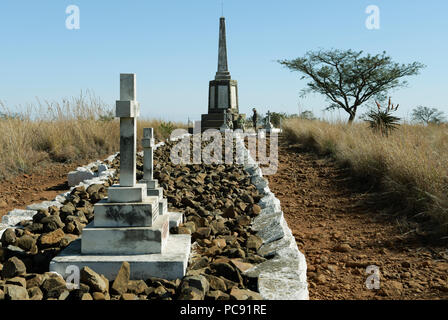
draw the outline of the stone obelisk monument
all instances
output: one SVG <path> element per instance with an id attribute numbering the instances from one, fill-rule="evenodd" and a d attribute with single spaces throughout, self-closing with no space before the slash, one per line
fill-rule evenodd
<path id="1" fill-rule="evenodd" d="M 111 279 L 115 277 L 123 261 L 129 262 L 131 266 L 131 278 L 145 280 L 151 277 L 158 277 L 168 279 L 182 278 L 185 274 L 190 250 L 190 236 L 176 235 L 169 235 L 170 222 L 177 217 L 166 213 L 166 202 L 162 201 L 163 197 L 162 190 L 152 178 L 153 165 L 152 160 L 152 150 L 154 146 L 151 128 L 145 129 L 143 144 L 147 151 L 145 155 L 145 180 L 140 183 L 136 183 L 136 157 L 137 119 L 139 115 L 140 107 L 136 99 L 136 74 L 120 74 L 120 100 L 116 102 L 116 116 L 120 118 L 120 184 L 111 186 L 108 190 L 108 197 L 94 205 L 94 221 L 83 229 L 81 240 L 76 240 L 57 257 L 50 262 L 50 270 L 58 272 L 63 276 L 68 265 L 75 265 L 80 267 L 87 266 Z"/>
<path id="2" fill-rule="evenodd" d="M 219 39 L 218 60 L 218 69 L 214 80 L 230 80 L 231 76 L 228 67 L 227 52 L 226 29 L 225 18 L 221 16 L 220 21 Z"/>
<path id="3" fill-rule="evenodd" d="M 203 114 L 201 120 L 201 130 L 204 131 L 208 129 L 220 129 L 225 120 L 225 110 L 227 110 L 227 115 L 232 121 L 236 121 L 239 115 L 238 92 L 238 85 L 237 81 L 232 79 L 228 67 L 227 50 L 226 27 L 225 17 L 220 18 L 219 38 L 218 61 L 218 68 L 214 80 L 210 81 L 209 86 L 209 93 L 208 114 Z"/>

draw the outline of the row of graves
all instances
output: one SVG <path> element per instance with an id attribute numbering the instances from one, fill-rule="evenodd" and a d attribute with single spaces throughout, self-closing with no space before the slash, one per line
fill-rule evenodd
<path id="1" fill-rule="evenodd" d="M 111 281 L 117 286 L 118 280 L 127 271 L 127 279 L 161 279 L 172 280 L 185 279 L 188 266 L 194 263 L 198 269 L 198 279 L 193 277 L 192 283 L 204 288 L 202 297 L 210 290 L 214 298 L 218 299 L 230 294 L 234 297 L 261 299 L 261 295 L 251 290 L 240 290 L 236 284 L 244 288 L 252 287 L 249 280 L 246 287 L 242 286 L 243 281 L 241 275 L 245 270 L 255 270 L 250 279 L 261 279 L 262 272 L 252 267 L 256 264 L 267 263 L 268 272 L 274 272 L 282 280 L 276 280 L 291 286 L 294 297 L 307 298 L 306 271 L 306 262 L 298 250 L 294 239 L 283 218 L 278 199 L 267 188 L 267 182 L 255 173 L 246 177 L 242 172 L 232 172 L 236 182 L 224 179 L 228 185 L 236 184 L 239 191 L 232 195 L 236 198 L 244 192 L 245 203 L 226 205 L 232 198 L 225 186 L 214 186 L 211 179 L 203 190 L 218 190 L 222 199 L 207 194 L 213 203 L 198 208 L 205 216 L 198 218 L 201 232 L 169 232 L 188 224 L 185 220 L 185 212 L 170 212 L 163 188 L 154 177 L 154 162 L 155 136 L 152 128 L 143 128 L 143 177 L 137 181 L 137 121 L 140 114 L 140 105 L 137 98 L 136 74 L 120 74 L 120 99 L 116 103 L 116 115 L 120 121 L 119 182 L 108 186 L 107 196 L 93 204 L 93 219 L 78 229 L 80 237 L 73 240 L 49 261 L 49 271 L 61 275 L 67 275 L 67 271 L 78 267 L 91 282 L 96 279 L 92 270 Z M 225 19 L 221 17 L 218 68 L 215 79 L 209 84 L 209 101 L 208 114 L 202 115 L 200 132 L 212 129 L 228 132 L 239 127 L 246 115 L 239 113 L 237 80 L 232 80 L 228 70 L 226 42 Z M 227 258 L 214 263 L 215 271 L 226 276 L 218 278 L 211 275 L 204 285 L 199 270 L 207 267 L 207 255 L 216 255 L 209 252 L 192 260 L 194 237 L 203 236 L 202 232 L 210 233 L 211 229 L 222 230 L 224 238 L 209 241 L 203 240 L 203 244 L 221 252 L 227 243 L 235 246 L 227 249 Z M 37 213 L 29 224 L 29 228 L 37 227 L 41 220 L 55 220 L 55 230 L 44 230 L 37 240 L 41 242 L 44 236 L 53 238 L 58 231 L 62 240 L 69 228 L 50 214 Z M 7 261 L 1 274 L 8 278 L 25 275 L 24 267 L 13 257 Z M 20 286 L 2 283 L 0 278 L 0 298 L 2 285 L 12 300 L 22 298 Z M 269 217 L 261 219 L 259 230 L 248 231 L 253 218 L 259 216 L 263 208 L 271 210 L 273 219 Z M 4 232 L 2 239 L 3 246 L 16 247 L 15 237 L 20 233 L 11 229 Z M 220 220 L 215 223 L 213 228 L 207 226 L 212 224 L 208 211 L 215 209 L 214 202 L 225 209 Z M 291 272 L 284 268 L 283 260 L 272 259 L 277 251 L 293 248 L 294 257 L 283 258 Z M 267 114 L 265 128 L 268 133 L 277 132 L 271 123 L 271 113 Z M 280 291 L 272 287 L 270 277 L 265 277 L 267 291 L 272 291 L 274 299 Z M 270 244 L 265 254 L 259 254 L 259 250 L 264 243 L 275 243 L 282 240 L 278 247 Z M 221 175 L 232 169 L 222 165 L 218 168 Z M 27 239 L 35 241 L 29 245 L 32 252 L 36 241 L 31 233 Z M 207 173 L 200 173 L 195 181 L 207 179 Z M 255 234 L 261 230 L 266 230 L 265 240 Z M 52 297 L 51 288 L 46 288 L 45 297 Z M 186 298 L 193 299 L 195 290 L 190 290 Z M 180 202 L 188 201 L 194 205 L 194 201 L 185 196 Z M 43 280 L 42 288 L 48 282 L 53 281 L 51 277 Z M 297 275 L 295 282 L 291 282 L 290 273 Z M 262 207 L 256 204 L 263 199 L 267 199 Z M 25 290 L 24 297 L 32 294 Z M 58 298 L 65 291 L 57 292 Z M 0 248 L 4 252 L 13 251 Z M 264 193 L 271 194 L 263 198 Z"/>

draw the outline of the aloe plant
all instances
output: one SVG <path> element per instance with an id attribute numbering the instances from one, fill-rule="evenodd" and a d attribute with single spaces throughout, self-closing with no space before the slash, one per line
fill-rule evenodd
<path id="1" fill-rule="evenodd" d="M 370 128 L 371 128 L 375 131 L 380 132 L 382 135 L 387 137 L 394 130 L 398 128 L 399 124 L 400 118 L 392 115 L 392 113 L 398 110 L 399 104 L 395 106 L 391 103 L 391 97 L 389 100 L 387 108 L 383 110 L 380 104 L 376 100 L 376 104 L 379 110 L 372 110 L 366 115 L 367 119 L 366 120 L 369 124 Z"/>

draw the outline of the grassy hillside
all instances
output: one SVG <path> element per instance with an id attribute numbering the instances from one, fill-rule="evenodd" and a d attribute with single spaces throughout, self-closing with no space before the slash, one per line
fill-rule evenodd
<path id="1" fill-rule="evenodd" d="M 405 214 L 415 217 L 429 217 L 439 225 L 442 232 L 448 232 L 448 130 L 446 126 L 432 126 L 402 125 L 387 138 L 375 133 L 364 123 L 354 124 L 350 126 L 344 123 L 331 124 L 326 122 L 297 119 L 291 119 L 284 122 L 284 134 L 290 142 L 298 142 L 321 153 L 330 154 L 343 165 L 350 167 L 354 175 L 365 181 L 377 190 L 377 200 L 397 214 Z"/>
<path id="2" fill-rule="evenodd" d="M 28 107 L 26 112 L 20 113 L 12 112 L 5 104 L 0 101 L 0 159 L 0 180 L 21 173 L 30 173 L 44 163 L 59 162 L 68 162 L 76 160 L 87 160 L 108 155 L 115 152 L 119 151 L 119 120 L 114 118 L 111 107 L 106 106 L 100 99 L 90 94 L 59 102 L 39 101 L 34 105 Z M 174 128 L 187 126 L 183 124 L 166 122 L 159 120 L 141 119 L 138 124 L 138 143 L 140 141 L 144 127 L 153 127 L 157 139 L 167 139 Z"/>

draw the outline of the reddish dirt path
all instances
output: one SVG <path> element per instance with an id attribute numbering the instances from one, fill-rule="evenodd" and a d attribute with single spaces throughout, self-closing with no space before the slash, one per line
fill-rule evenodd
<path id="1" fill-rule="evenodd" d="M 299 146 L 289 146 L 280 139 L 279 154 L 279 171 L 274 175 L 268 177 L 270 188 L 281 201 L 285 217 L 296 238 L 300 250 L 304 253 L 307 260 L 310 295 L 311 299 L 440 299 L 448 299 L 448 245 L 427 245 L 424 239 L 412 234 L 404 235 L 406 230 L 401 230 L 398 222 L 389 216 L 382 215 L 374 209 L 361 204 L 366 195 L 356 190 L 346 171 L 337 167 L 333 161 L 301 150 Z M 366 268 L 369 264 L 379 266 L 380 276 L 380 290 L 368 290 L 365 283 L 367 279 Z"/>
<path id="2" fill-rule="evenodd" d="M 42 165 L 35 173 L 27 175 L 21 175 L 7 181 L 0 182 L 0 218 L 11 210 L 16 209 L 24 209 L 30 204 L 53 200 L 56 195 L 69 190 L 67 183 L 67 174 L 71 171 L 90 162 L 87 159 L 83 161 L 70 164 L 60 164 Z"/>

